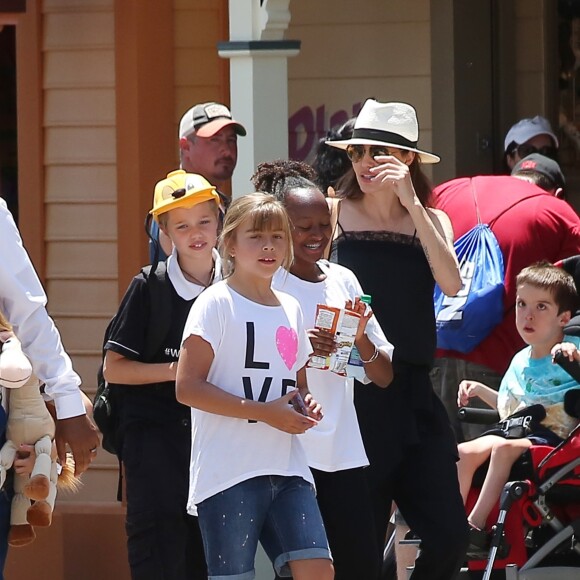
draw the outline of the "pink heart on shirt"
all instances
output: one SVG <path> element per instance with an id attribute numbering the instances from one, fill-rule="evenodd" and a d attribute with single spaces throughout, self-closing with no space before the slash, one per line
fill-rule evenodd
<path id="1" fill-rule="evenodd" d="M 290 371 L 296 362 L 298 350 L 298 339 L 297 334 L 294 329 L 281 326 L 276 330 L 276 346 L 285 364 Z"/>

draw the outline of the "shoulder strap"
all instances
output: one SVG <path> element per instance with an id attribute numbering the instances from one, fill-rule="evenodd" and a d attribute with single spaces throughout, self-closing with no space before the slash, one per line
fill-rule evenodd
<path id="1" fill-rule="evenodd" d="M 481 220 L 478 203 L 476 189 L 474 181 L 474 178 L 471 178 L 470 181 L 471 190 L 474 201 L 476 214 L 477 222 L 478 224 L 482 224 Z"/>
<path id="2" fill-rule="evenodd" d="M 332 245 L 335 235 L 339 217 L 340 207 L 340 198 L 327 198 L 330 203 L 330 213 L 331 235 L 328 243 L 326 247 L 324 252 L 323 257 L 328 260 L 330 255 Z"/>
<path id="3" fill-rule="evenodd" d="M 537 193 L 530 196 L 516 201 L 511 205 L 506 208 L 491 220 L 487 225 L 491 229 L 493 224 L 501 217 L 507 212 L 520 203 L 535 197 L 546 195 L 545 193 Z M 471 190 L 475 205 L 477 220 L 478 224 L 482 223 L 480 215 L 475 185 L 474 178 L 470 179 Z"/>
<path id="4" fill-rule="evenodd" d="M 162 261 L 157 263 L 155 268 L 152 272 L 152 266 L 145 266 L 141 271 L 147 283 L 150 303 L 149 322 L 145 344 L 144 359 L 146 361 L 152 358 L 157 351 L 168 334 L 171 322 L 171 311 L 172 299 L 166 267 L 166 262 Z"/>
<path id="5" fill-rule="evenodd" d="M 491 220 L 488 225 L 491 229 L 493 224 L 507 212 L 519 204 L 525 201 L 532 199 L 532 198 L 541 196 L 548 195 L 547 193 L 538 193 L 516 201 L 511 205 L 506 208 Z"/>

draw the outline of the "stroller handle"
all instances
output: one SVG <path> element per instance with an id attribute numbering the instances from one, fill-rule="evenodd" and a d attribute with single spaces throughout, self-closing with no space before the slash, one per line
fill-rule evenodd
<path id="1" fill-rule="evenodd" d="M 499 415 L 496 409 L 484 409 L 472 407 L 460 407 L 458 410 L 458 417 L 460 421 L 477 424 L 492 424 L 499 421 Z"/>
<path id="2" fill-rule="evenodd" d="M 554 356 L 554 362 L 561 366 L 577 383 L 580 383 L 580 363 L 576 361 L 570 361 L 559 349 Z M 580 418 L 580 389 L 572 389 L 566 393 L 564 399 L 564 409 L 569 415 L 576 418 Z"/>
<path id="3" fill-rule="evenodd" d="M 576 361 L 571 361 L 565 356 L 561 350 L 558 350 L 554 356 L 554 362 L 561 366 L 576 382 L 580 383 L 580 363 Z"/>

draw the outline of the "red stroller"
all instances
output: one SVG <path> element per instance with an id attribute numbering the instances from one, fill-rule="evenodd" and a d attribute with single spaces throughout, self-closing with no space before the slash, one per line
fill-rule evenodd
<path id="1" fill-rule="evenodd" d="M 468 563 L 471 578 L 504 578 L 508 580 L 556 579 L 563 580 L 580 579 L 580 425 L 572 431 L 567 439 L 555 448 L 539 445 L 532 446 L 517 465 L 515 479 L 505 485 L 498 507 L 489 516 L 488 523 L 495 522 L 489 552 L 478 559 L 471 559 Z M 565 408 L 569 415 L 580 417 L 580 388 L 566 394 Z M 466 507 L 469 512 L 477 497 L 478 490 L 474 487 L 470 492 Z M 567 372 L 580 374 L 580 367 L 574 363 L 575 368 Z"/>

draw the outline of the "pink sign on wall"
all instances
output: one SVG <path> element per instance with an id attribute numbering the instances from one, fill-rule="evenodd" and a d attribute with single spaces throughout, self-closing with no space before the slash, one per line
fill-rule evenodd
<path id="1" fill-rule="evenodd" d="M 315 108 L 307 105 L 300 108 L 290 117 L 288 122 L 289 144 L 289 158 L 299 160 L 307 160 L 321 138 L 325 137 L 329 129 L 338 127 L 343 124 L 352 116 L 357 116 L 363 104 L 359 102 L 353 104 L 350 111 L 339 109 L 331 113 L 327 113 L 327 106 L 323 104 Z"/>

